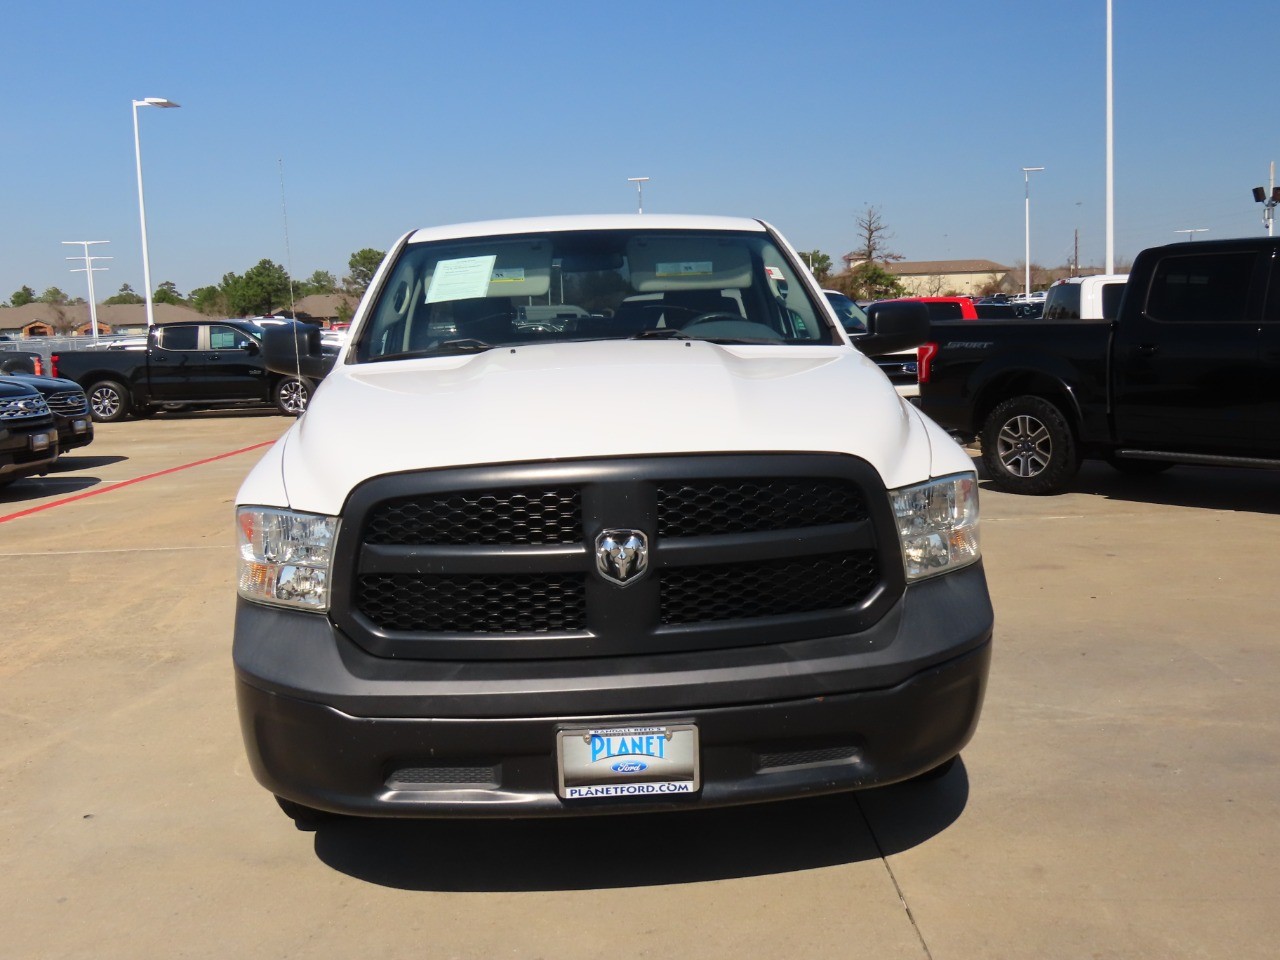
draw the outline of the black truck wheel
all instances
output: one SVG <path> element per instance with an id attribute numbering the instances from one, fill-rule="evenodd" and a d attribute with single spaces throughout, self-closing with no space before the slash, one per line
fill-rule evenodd
<path id="1" fill-rule="evenodd" d="M 299 830 L 308 831 L 314 831 L 328 822 L 338 819 L 337 815 L 315 809 L 277 795 L 275 799 L 281 810 L 292 819 Z"/>
<path id="2" fill-rule="evenodd" d="M 126 418 L 130 411 L 130 402 L 127 389 L 117 381 L 104 380 L 93 384 L 87 392 L 91 416 L 94 421 L 107 423 L 120 421 Z"/>
<path id="3" fill-rule="evenodd" d="M 997 488 L 1020 494 L 1043 495 L 1062 491 L 1079 468 L 1079 458 L 1073 433 L 1062 413 L 1055 405 L 1041 397 L 1026 395 L 1012 398 L 1001 403 L 986 418 L 981 431 L 982 458 L 989 477 Z"/>
<path id="4" fill-rule="evenodd" d="M 277 408 L 281 413 L 287 416 L 300 416 L 305 410 L 310 399 L 312 389 L 310 384 L 305 380 L 293 378 L 287 378 L 279 381 L 276 385 L 274 391 L 274 401 Z"/>

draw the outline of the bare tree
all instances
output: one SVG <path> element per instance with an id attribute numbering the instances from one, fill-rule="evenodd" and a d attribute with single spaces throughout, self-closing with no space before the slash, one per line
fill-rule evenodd
<path id="1" fill-rule="evenodd" d="M 864 263 L 883 263 L 904 260 L 903 256 L 888 249 L 887 244 L 893 236 L 885 225 L 877 208 L 869 205 L 864 212 L 858 216 L 856 221 L 858 229 L 859 245 L 853 252 Z"/>

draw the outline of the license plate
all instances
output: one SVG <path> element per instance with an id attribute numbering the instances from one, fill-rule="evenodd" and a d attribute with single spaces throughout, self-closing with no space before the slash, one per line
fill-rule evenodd
<path id="1" fill-rule="evenodd" d="M 560 797 L 564 799 L 631 797 L 662 797 L 694 794 L 700 787 L 698 731 L 694 724 L 598 728 L 574 728 L 557 731 L 557 753 Z"/>
<path id="2" fill-rule="evenodd" d="M 32 451 L 43 451 L 48 449 L 50 445 L 50 435 L 46 434 L 35 434 L 30 437 L 30 447 Z"/>
<path id="3" fill-rule="evenodd" d="M 87 428 L 87 421 L 81 419 L 73 420 L 73 432 L 77 434 L 82 434 L 86 432 Z"/>

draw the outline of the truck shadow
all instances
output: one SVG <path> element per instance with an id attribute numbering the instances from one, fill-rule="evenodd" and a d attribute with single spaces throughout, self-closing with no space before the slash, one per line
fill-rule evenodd
<path id="1" fill-rule="evenodd" d="M 62 473 L 80 470 L 100 468 L 118 463 L 125 462 L 128 458 L 124 456 L 108 456 L 76 455 L 64 454 L 55 461 L 51 473 Z"/>
<path id="2" fill-rule="evenodd" d="M 1280 475 L 1275 471 L 1255 469 L 1187 466 L 1175 466 L 1165 472 L 1151 476 L 1136 476 L 1122 473 L 1101 461 L 1085 461 L 1068 490 L 1058 496 L 1081 494 L 1103 497 L 1115 501 L 1188 507 L 1275 515 L 1280 514 Z M 979 458 L 975 457 L 974 462 L 979 474 L 981 489 L 999 493 L 991 484 Z"/>
<path id="3" fill-rule="evenodd" d="M 793 872 L 875 859 L 909 849 L 942 832 L 961 815 L 968 799 L 968 780 L 961 761 L 938 781 L 903 784 L 856 793 L 736 808 L 676 813 L 531 820 L 403 821 L 345 818 L 325 823 L 316 832 L 314 846 L 317 857 L 333 869 L 366 882 L 399 889 L 447 892 L 509 892 L 624 888 L 701 882 Z"/>
<path id="4" fill-rule="evenodd" d="M 20 503 L 52 497 L 60 497 L 74 494 L 98 485 L 103 481 L 97 477 L 63 477 L 51 474 L 41 477 L 30 477 L 17 480 L 10 485 L 0 489 L 0 505 Z"/>

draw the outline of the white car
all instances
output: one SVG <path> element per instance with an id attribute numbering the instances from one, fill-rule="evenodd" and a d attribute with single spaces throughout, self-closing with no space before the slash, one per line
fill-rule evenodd
<path id="1" fill-rule="evenodd" d="M 356 314 L 350 339 L 305 413 L 252 470 L 236 498 L 240 567 L 233 657 L 242 730 L 253 774 L 303 824 L 325 813 L 411 817 L 505 817 L 676 810 L 853 790 L 944 771 L 975 732 L 991 651 L 992 614 L 979 552 L 977 479 L 971 459 L 937 426 L 897 395 L 866 354 L 898 349 L 927 335 L 927 317 L 918 304 L 874 304 L 856 350 L 792 247 L 770 225 L 750 219 L 632 215 L 515 220 L 431 228 L 405 234 L 386 256 Z M 267 365 L 320 363 L 314 339 L 279 326 L 263 336 Z"/>

